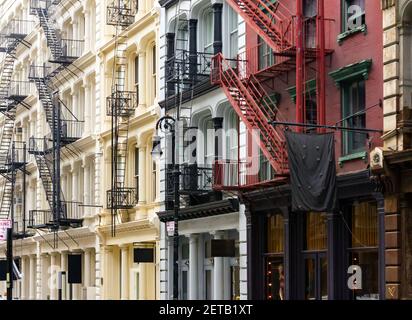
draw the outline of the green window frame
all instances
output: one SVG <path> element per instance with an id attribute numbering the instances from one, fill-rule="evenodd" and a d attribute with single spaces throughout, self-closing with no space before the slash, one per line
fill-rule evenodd
<path id="1" fill-rule="evenodd" d="M 372 66 L 372 59 L 358 62 L 341 68 L 330 73 L 329 74 L 335 82 L 337 87 L 341 89 L 341 105 L 342 119 L 346 119 L 342 124 L 343 126 L 354 127 L 366 127 L 366 114 L 361 112 L 366 106 L 366 80 L 368 80 L 370 70 Z M 359 159 L 366 160 L 367 156 L 366 150 L 366 140 L 362 147 L 360 141 L 366 138 L 364 133 L 342 131 L 342 156 L 339 160 L 341 167 L 344 162 Z M 356 113 L 356 116 L 350 118 L 350 116 Z"/>

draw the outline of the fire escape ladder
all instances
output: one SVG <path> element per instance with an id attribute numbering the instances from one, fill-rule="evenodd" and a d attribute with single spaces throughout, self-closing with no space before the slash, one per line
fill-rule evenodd
<path id="1" fill-rule="evenodd" d="M 9 219 L 10 209 L 10 208 L 12 204 L 13 196 L 13 192 L 12 187 L 13 189 L 12 181 L 10 177 L 4 175 L 5 179 L 1 197 L 0 214 L 0 219 Z"/>
<path id="2" fill-rule="evenodd" d="M 58 33 L 56 29 L 54 28 L 53 23 L 49 17 L 48 8 L 40 6 L 33 9 L 38 17 L 40 24 L 46 36 L 47 44 L 51 51 L 54 61 L 59 61 L 63 55 L 63 50 L 61 41 L 61 37 Z"/>
<path id="3" fill-rule="evenodd" d="M 107 208 L 111 210 L 112 224 L 112 235 L 115 236 L 115 230 L 116 220 L 120 211 L 130 209 L 134 207 L 136 203 L 136 192 L 135 188 L 126 187 L 126 170 L 128 151 L 129 119 L 134 115 L 137 104 L 137 95 L 136 91 L 127 91 L 126 84 L 127 56 L 127 44 L 128 38 L 124 31 L 134 20 L 135 5 L 133 5 L 134 1 L 115 1 L 107 7 L 107 24 L 115 27 L 115 43 L 111 94 L 107 99 L 107 115 L 111 117 L 111 158 L 112 162 L 111 185 L 111 189 L 107 191 Z"/>
<path id="4" fill-rule="evenodd" d="M 254 76 L 242 80 L 231 66 L 229 62 L 225 60 L 221 54 L 214 57 L 213 66 L 216 69 L 212 71 L 212 75 L 218 73 L 218 79 L 212 77 L 213 82 L 221 85 L 228 99 L 236 112 L 247 127 L 249 132 L 257 129 L 260 134 L 259 139 L 259 146 L 265 156 L 269 161 L 277 176 L 282 176 L 287 174 L 287 170 L 285 148 L 285 140 L 281 131 L 276 130 L 273 126 L 268 123 L 272 120 L 279 119 L 280 117 L 275 104 L 268 96 L 263 88 Z"/>
<path id="5" fill-rule="evenodd" d="M 275 53 L 288 55 L 289 51 L 293 49 L 294 45 L 294 36 L 293 15 L 279 0 L 273 3 L 269 0 L 228 0 L 229 5 L 236 11 L 237 11 L 249 26 L 262 38 L 268 43 Z"/>

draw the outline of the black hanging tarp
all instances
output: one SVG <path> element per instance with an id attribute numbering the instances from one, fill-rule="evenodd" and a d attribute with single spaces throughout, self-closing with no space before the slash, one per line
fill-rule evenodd
<path id="1" fill-rule="evenodd" d="M 292 199 L 292 211 L 297 212 L 334 212 L 336 205 L 337 192 L 336 185 L 336 174 L 335 155 L 334 134 L 303 134 L 291 132 L 286 132 L 289 166 L 291 179 Z"/>

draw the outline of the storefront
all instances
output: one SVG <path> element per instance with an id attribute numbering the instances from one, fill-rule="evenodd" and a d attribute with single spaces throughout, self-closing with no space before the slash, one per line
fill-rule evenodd
<path id="1" fill-rule="evenodd" d="M 250 263 L 249 275 L 257 275 L 260 269 L 263 276 L 257 276 L 257 281 L 249 287 L 252 299 L 285 300 L 318 300 L 339 299 L 376 300 L 384 297 L 384 287 L 383 214 L 384 210 L 382 196 L 374 191 L 374 187 L 369 181 L 367 171 L 339 178 L 339 208 L 335 213 L 289 212 L 290 194 L 287 186 L 264 191 L 264 199 L 262 191 L 246 194 L 244 198 L 249 200 L 248 239 L 252 239 L 249 247 L 248 256 Z M 350 266 L 360 266 L 362 289 L 350 291 L 348 281 L 351 275 L 348 271 Z"/>

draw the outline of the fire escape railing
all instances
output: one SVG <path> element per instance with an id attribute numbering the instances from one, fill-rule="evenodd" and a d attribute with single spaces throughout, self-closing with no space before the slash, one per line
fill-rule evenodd
<path id="1" fill-rule="evenodd" d="M 137 0 L 131 0 L 129 1 L 114 1 L 107 7 L 106 16 L 106 21 L 107 25 L 127 27 L 135 22 L 135 16 L 137 12 Z"/>

